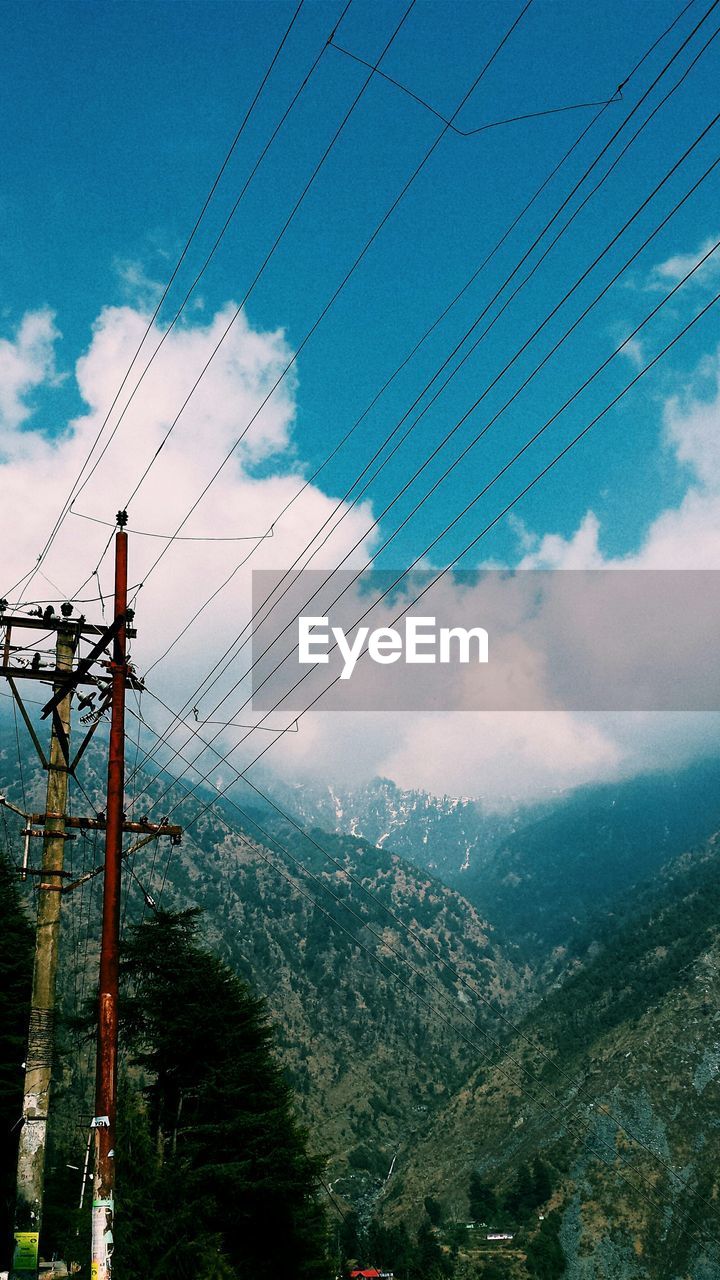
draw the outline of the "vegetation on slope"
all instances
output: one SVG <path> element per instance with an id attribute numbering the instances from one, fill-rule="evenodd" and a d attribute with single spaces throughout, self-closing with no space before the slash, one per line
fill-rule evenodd
<path id="1" fill-rule="evenodd" d="M 398 1176 L 386 1195 L 386 1214 L 405 1217 L 429 1194 L 466 1210 L 470 1188 L 487 1188 L 486 1219 L 513 1228 L 523 1219 L 511 1197 L 522 1167 L 541 1157 L 553 1175 L 545 1211 L 561 1210 L 560 1240 L 572 1280 L 643 1277 L 720 1276 L 720 1187 L 713 1155 L 720 1089 L 720 1016 L 717 1011 L 720 842 L 714 837 L 703 851 L 680 858 L 654 891 L 646 887 L 622 918 L 607 919 L 604 940 L 587 947 L 580 966 L 524 1020 L 518 1035 L 490 1067 L 474 1072 L 433 1125 L 427 1139 L 398 1158 Z"/>
<path id="2" fill-rule="evenodd" d="M 0 933 L 0 1269 L 9 1266 L 14 1201 L 18 1122 L 22 1113 L 23 1079 L 22 1064 L 25 1057 L 32 974 L 32 931 L 21 905 L 15 878 L 5 855 L 0 851 L 0 918 L 2 922 Z"/>

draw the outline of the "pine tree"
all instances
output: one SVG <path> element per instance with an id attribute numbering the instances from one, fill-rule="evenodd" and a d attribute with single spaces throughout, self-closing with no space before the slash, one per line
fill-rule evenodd
<path id="1" fill-rule="evenodd" d="M 527 1245 L 527 1264 L 528 1274 L 535 1280 L 559 1280 L 565 1273 L 565 1256 L 559 1237 L 561 1218 L 557 1210 L 545 1218 L 539 1230 Z"/>
<path id="2" fill-rule="evenodd" d="M 263 1005 L 227 966 L 201 948 L 196 939 L 197 911 L 175 915 L 164 913 L 133 931 L 123 964 L 125 1036 L 133 1048 L 135 1063 L 148 1075 L 146 1135 L 136 1114 L 134 1132 L 124 1130 L 137 1152 L 119 1144 L 118 1185 L 131 1210 L 118 1218 L 118 1259 L 126 1278 L 146 1276 L 151 1262 L 154 1280 L 172 1277 L 215 1280 L 242 1272 L 262 1280 L 284 1274 L 315 1279 L 328 1274 L 324 1217 L 316 1198 L 319 1164 L 306 1153 L 306 1137 L 293 1116 L 291 1094 L 272 1055 L 272 1036 Z"/>
<path id="3" fill-rule="evenodd" d="M 416 1244 L 416 1256 L 417 1274 L 429 1280 L 442 1280 L 452 1274 L 453 1265 L 444 1253 L 430 1224 L 426 1221 L 419 1227 Z"/>
<path id="4" fill-rule="evenodd" d="M 443 1220 L 443 1211 L 442 1206 L 438 1200 L 431 1196 L 424 1197 L 424 1207 L 431 1224 L 436 1227 L 440 1226 Z"/>
<path id="5" fill-rule="evenodd" d="M 498 1206 L 497 1195 L 491 1184 L 480 1176 L 477 1172 L 473 1171 L 470 1181 L 469 1190 L 469 1205 L 471 1217 L 477 1221 L 491 1223 Z"/>

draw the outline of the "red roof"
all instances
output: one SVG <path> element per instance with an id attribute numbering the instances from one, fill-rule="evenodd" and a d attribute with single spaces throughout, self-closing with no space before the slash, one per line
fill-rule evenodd
<path id="1" fill-rule="evenodd" d="M 363 1270 L 359 1269 L 353 1270 L 350 1274 L 351 1280 L 355 1277 L 362 1277 L 366 1280 L 375 1280 L 380 1277 L 380 1272 L 373 1268 Z"/>

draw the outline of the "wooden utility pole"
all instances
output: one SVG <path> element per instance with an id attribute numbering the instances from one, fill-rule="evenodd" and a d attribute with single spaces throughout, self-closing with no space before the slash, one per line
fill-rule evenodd
<path id="1" fill-rule="evenodd" d="M 87 623 L 83 615 L 74 620 L 72 603 L 63 603 L 59 619 L 51 606 L 25 615 L 8 613 L 8 601 L 0 599 L 0 677 L 5 677 L 48 779 L 45 813 L 26 813 L 0 793 L 0 804 L 24 819 L 25 852 L 20 875 L 39 879 L 36 945 L 22 1121 L 19 1137 L 16 1225 L 12 1280 L 37 1280 L 53 1041 L 53 1018 L 62 896 L 105 872 L 100 980 L 98 1058 L 95 1117 L 92 1124 L 95 1139 L 92 1280 L 106 1280 L 111 1275 L 114 1207 L 114 1157 L 117 1081 L 118 1021 L 118 968 L 122 843 L 125 831 L 139 836 L 127 854 L 163 835 L 181 841 L 182 828 L 146 820 L 126 821 L 123 812 L 125 686 L 143 689 L 127 660 L 126 643 L 135 636 L 132 611 L 127 609 L 127 517 L 124 511 L 117 516 L 115 603 L 114 619 L 108 627 Z M 111 723 L 106 812 L 80 816 L 66 814 L 68 784 L 110 705 Z M 78 830 L 104 830 L 106 837 L 105 862 L 75 878 L 64 867 L 64 844 Z M 51 683 L 54 693 L 42 710 L 42 718 L 51 717 L 50 751 L 47 757 L 33 722 L 18 689 L 17 680 Z M 11 643 L 18 631 L 56 632 L 56 666 L 45 668 L 38 650 L 29 661 L 27 645 Z M 81 686 L 91 686 L 91 694 L 79 704 L 93 707 L 83 722 L 90 725 L 72 757 L 70 753 L 70 708 L 73 691 Z M 30 866 L 31 837 L 43 837 L 42 867 Z M 92 636 L 91 650 L 79 658 L 79 644 Z M 112 661 L 103 660 L 111 645 Z"/>
<path id="2" fill-rule="evenodd" d="M 39 1240 L 41 1225 L 48 1116 L 53 1053 L 55 996 L 60 930 L 62 876 L 64 869 L 65 822 L 68 787 L 68 758 L 72 693 L 67 691 L 53 711 L 46 795 L 45 835 L 37 907 L 37 922 L 29 1033 L 26 1059 L 22 1122 L 19 1139 L 13 1276 L 37 1276 Z M 71 671 L 75 644 L 74 626 L 69 623 L 60 625 L 56 634 L 56 669 L 58 673 Z M 66 686 L 58 682 L 54 687 L 57 694 Z"/>
<path id="3" fill-rule="evenodd" d="M 99 991 L 95 1129 L 92 1228 L 91 1280 L 111 1280 L 114 1243 L 114 1207 L 117 1094 L 120 909 L 124 793 L 125 697 L 127 674 L 126 629 L 124 620 L 115 634 L 110 668 L 112 683 L 111 721 L 108 767 L 107 814 Z M 118 529 L 115 538 L 115 592 L 114 619 L 125 619 L 127 607 L 127 555 L 126 512 L 117 515 Z"/>

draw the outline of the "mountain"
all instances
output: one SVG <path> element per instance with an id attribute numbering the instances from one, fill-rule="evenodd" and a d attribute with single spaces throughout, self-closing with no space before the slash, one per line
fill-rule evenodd
<path id="1" fill-rule="evenodd" d="M 482 867 L 468 872 L 462 891 L 483 912 L 487 910 L 501 937 L 513 939 L 534 964 L 548 958 L 555 948 L 571 952 L 586 939 L 603 935 L 608 919 L 675 858 L 707 839 L 720 825 L 720 759 L 699 761 L 675 773 L 664 772 L 615 783 L 581 788 L 554 806 L 552 810 L 525 824 L 498 843 Z"/>
<path id="2" fill-rule="evenodd" d="M 612 783 L 581 787 L 567 796 L 497 815 L 485 811 L 480 802 L 433 797 L 421 791 L 403 791 L 384 778 L 353 790 L 286 788 L 283 798 L 304 820 L 350 832 L 394 850 L 432 872 L 463 894 L 492 925 L 501 944 L 537 971 L 559 971 L 589 937 L 603 934 L 609 916 L 674 858 L 704 840 L 720 826 L 720 759 L 698 761 L 674 773 L 664 772 Z"/>
<path id="3" fill-rule="evenodd" d="M 699 851 L 679 857 L 608 926 L 604 939 L 590 944 L 571 975 L 524 1018 L 517 1034 L 489 1068 L 477 1068 L 432 1122 L 423 1140 L 402 1149 L 383 1199 L 387 1218 L 412 1215 L 427 1196 L 438 1198 L 448 1215 L 469 1216 L 471 1179 L 484 1188 L 487 1225 L 514 1234 L 513 1248 L 497 1275 L 527 1276 L 521 1260 L 550 1217 L 555 1222 L 567 1280 L 686 1280 L 716 1280 L 720 1275 L 720 1177 L 717 1160 L 720 1096 L 720 1014 L 718 1010 L 720 874 L 720 834 L 715 834 Z M 533 1202 L 532 1188 L 539 1175 L 543 1186 Z"/>
<path id="4" fill-rule="evenodd" d="M 144 892 L 167 906 L 201 905 L 205 940 L 267 998 L 279 1050 L 334 1194 L 368 1221 L 379 1208 L 386 1224 L 420 1223 L 428 1203 L 439 1223 L 433 1230 L 472 1280 L 526 1280 L 567 1275 L 572 1280 L 720 1280 L 720 1256 L 712 1240 L 701 1247 L 694 1238 L 704 1231 L 720 1238 L 715 1167 L 720 1041 L 717 1010 L 720 765 L 708 760 L 680 772 L 596 787 L 497 819 L 472 801 L 436 800 L 383 782 L 349 793 L 287 789 L 307 834 L 246 788 L 231 804 L 202 791 L 189 800 L 180 782 L 143 771 L 128 788 L 127 811 L 166 813 L 187 829 L 180 848 L 146 846 L 127 862 L 126 919 L 149 910 Z M 51 1171 L 82 1162 L 85 1134 L 77 1118 L 91 1113 L 90 1052 L 68 1020 L 92 991 L 97 962 L 98 880 L 89 880 L 67 900 L 63 934 L 62 997 L 66 1020 L 61 1033 Z M 42 807 L 43 774 L 28 754 L 19 773 L 13 738 L 1 716 L 0 789 L 27 808 Z M 76 812 L 103 808 L 104 748 L 100 741 L 85 756 Z M 99 839 L 83 834 L 67 845 L 70 869 L 79 876 L 99 864 Z M 462 1227 L 469 1215 L 515 1238 L 478 1248 Z M 5 837 L 18 855 L 20 823 L 6 814 Z"/>
<path id="5" fill-rule="evenodd" d="M 476 909 L 451 888 L 397 855 L 354 837 L 316 831 L 308 838 L 278 822 L 270 828 L 271 810 L 244 808 L 242 814 L 226 801 L 206 809 L 209 792 L 185 800 L 182 786 L 157 774 L 141 773 L 127 795 L 128 811 L 137 795 L 136 812 L 171 813 L 187 830 L 179 848 L 146 846 L 128 861 L 125 876 L 127 921 L 148 910 L 143 891 L 167 907 L 201 906 L 204 939 L 267 999 L 280 1057 L 295 1088 L 302 1117 L 311 1128 L 313 1148 L 328 1157 L 328 1177 L 351 1204 L 363 1203 L 378 1190 L 400 1143 L 417 1131 L 464 1079 L 474 1060 L 464 1002 L 468 983 L 499 1008 L 527 1007 L 527 976 L 505 955 Z M 66 1018 L 74 1017 L 94 987 L 99 929 L 99 881 L 92 878 L 67 898 L 63 926 L 62 994 Z M 66 1029 L 58 1070 L 58 1098 L 62 1098 L 68 1130 L 77 1144 L 76 1116 L 89 1110 L 90 1051 Z M 10 749 L 2 760 L 2 789 L 14 803 L 42 809 L 44 776 L 28 756 L 20 779 Z M 103 808 L 103 745 L 91 747 L 82 764 L 83 797 L 75 793 L 75 811 L 92 812 Z M 96 833 L 68 842 L 68 868 L 78 879 L 101 861 L 101 842 Z M 9 816 L 5 827 L 16 858 L 21 854 L 20 823 Z M 486 1004 L 477 1018 L 478 1025 L 491 1016 Z"/>
<path id="6" fill-rule="evenodd" d="M 356 835 L 379 847 L 390 848 L 462 891 L 470 868 L 480 868 L 495 848 L 518 828 L 523 810 L 515 808 L 506 814 L 490 812 L 477 800 L 445 796 L 439 797 L 420 790 L 403 790 L 389 779 L 377 778 L 353 788 L 342 788 L 331 785 L 288 785 L 268 776 L 267 789 L 303 823 L 340 833 Z"/>

